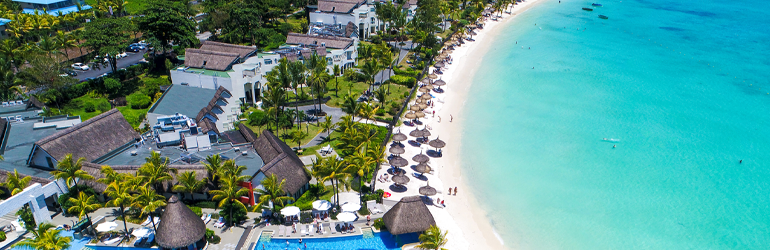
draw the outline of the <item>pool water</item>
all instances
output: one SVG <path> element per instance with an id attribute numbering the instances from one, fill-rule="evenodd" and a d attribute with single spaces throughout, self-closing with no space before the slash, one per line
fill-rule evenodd
<path id="1" fill-rule="evenodd" d="M 70 243 L 70 247 L 63 250 L 80 250 L 84 248 L 86 244 L 90 241 L 90 237 L 83 237 L 83 238 L 79 240 L 75 240 L 73 236 L 75 232 L 71 231 L 62 230 L 59 234 L 60 236 L 73 238 L 72 239 Z M 18 246 L 20 247 L 15 247 L 8 249 L 11 250 L 33 250 L 33 248 L 28 247 L 24 247 Z"/>
<path id="2" fill-rule="evenodd" d="M 296 249 L 305 250 L 400 250 L 402 245 L 406 244 L 418 242 L 418 234 L 409 234 L 394 236 L 386 232 L 375 233 L 373 238 L 364 239 L 362 235 L 331 238 L 303 238 L 303 243 L 299 244 L 298 239 L 290 239 L 288 246 L 285 239 L 274 239 L 269 242 L 258 241 L 254 250 L 298 250 Z"/>

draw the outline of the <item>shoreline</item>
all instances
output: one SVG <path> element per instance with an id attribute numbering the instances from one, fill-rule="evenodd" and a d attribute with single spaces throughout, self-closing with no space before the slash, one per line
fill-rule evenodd
<path id="1" fill-rule="evenodd" d="M 438 193 L 430 198 L 446 200 L 446 207 L 428 205 L 438 227 L 447 232 L 447 249 L 513 249 L 511 244 L 506 244 L 495 230 L 489 218 L 476 197 L 470 191 L 469 184 L 462 176 L 463 171 L 460 160 L 463 123 L 462 114 L 467 97 L 467 93 L 471 86 L 473 77 L 495 38 L 501 31 L 503 27 L 510 25 L 517 15 L 547 0 L 531 0 L 515 6 L 509 15 L 504 11 L 498 21 L 486 20 L 484 30 L 476 30 L 475 42 L 468 42 L 452 51 L 453 64 L 447 66 L 440 78 L 447 82 L 444 94 L 433 93 L 434 107 L 425 110 L 426 117 L 419 119 L 425 124 L 416 126 L 422 129 L 429 127 L 432 139 L 438 137 L 446 142 L 443 157 L 431 158 L 429 164 L 434 169 L 432 174 L 424 174 L 424 180 L 415 179 L 414 170 L 410 167 L 418 163 L 411 161 L 412 156 L 434 149 L 426 145 L 416 147 L 406 143 L 406 152 L 401 155 L 409 161 L 409 166 L 403 168 L 413 180 L 406 184 L 407 192 L 395 192 L 386 187 L 386 191 L 393 193 L 391 197 L 386 199 L 390 202 L 398 202 L 402 197 L 420 194 L 416 191 L 422 186 L 429 185 L 435 188 Z M 407 135 L 416 128 L 403 125 L 393 129 Z M 458 196 L 447 194 L 448 188 L 458 188 Z M 387 168 L 378 171 L 378 176 L 384 174 Z M 378 183 L 378 185 L 390 185 L 390 183 Z M 450 123 L 450 114 L 454 119 Z M 431 116 L 435 110 L 435 117 Z M 414 139 L 408 135 L 409 140 Z"/>
<path id="2" fill-rule="evenodd" d="M 470 183 L 463 177 L 462 156 L 461 148 L 464 110 L 468 92 L 472 86 L 473 79 L 484 57 L 472 55 L 486 55 L 495 39 L 499 35 L 503 28 L 514 23 L 517 15 L 547 0 L 531 0 L 515 6 L 510 14 L 503 13 L 503 20 L 494 21 L 488 20 L 483 31 L 474 36 L 475 42 L 463 46 L 452 54 L 455 64 L 451 66 L 444 78 L 448 83 L 449 90 L 445 98 L 445 107 L 436 113 L 449 117 L 450 113 L 455 120 L 451 122 L 438 123 L 433 127 L 436 134 L 447 135 L 446 141 L 448 146 L 445 150 L 446 156 L 438 162 L 443 170 L 440 174 L 440 179 L 445 183 L 457 187 L 459 196 L 447 196 L 446 201 L 453 206 L 448 206 L 449 215 L 461 231 L 458 235 L 450 233 L 450 242 L 458 237 L 463 237 L 468 247 L 459 247 L 463 249 L 514 249 L 515 243 L 511 242 L 504 242 L 493 226 L 490 219 L 480 203 L 480 199 L 470 192 Z"/>

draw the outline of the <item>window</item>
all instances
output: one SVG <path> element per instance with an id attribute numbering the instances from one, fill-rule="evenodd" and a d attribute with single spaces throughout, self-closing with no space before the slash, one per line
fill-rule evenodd
<path id="1" fill-rule="evenodd" d="M 352 51 L 347 51 L 346 54 L 347 54 L 347 58 L 348 60 L 352 60 Z"/>
<path id="2" fill-rule="evenodd" d="M 204 60 L 203 62 L 203 66 L 206 66 L 207 65 L 207 61 Z"/>
<path id="3" fill-rule="evenodd" d="M 326 58 L 327 62 L 327 65 L 332 65 L 333 63 L 333 62 L 332 58 L 328 57 Z"/>
<path id="4" fill-rule="evenodd" d="M 266 59 L 264 60 L 266 65 L 268 65 L 272 64 L 272 59 Z"/>

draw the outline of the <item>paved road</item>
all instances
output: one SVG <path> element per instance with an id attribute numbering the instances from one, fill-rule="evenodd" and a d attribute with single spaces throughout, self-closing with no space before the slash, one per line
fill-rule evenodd
<path id="1" fill-rule="evenodd" d="M 102 69 L 98 69 L 92 64 L 88 65 L 92 68 L 88 71 L 74 70 L 79 74 L 74 78 L 81 80 L 88 78 L 97 78 L 103 74 L 111 72 L 111 68 L 107 65 L 100 66 Z M 128 56 L 117 61 L 118 69 L 122 69 L 127 67 L 139 63 L 143 59 L 143 55 L 148 51 L 144 50 L 136 53 L 130 52 L 126 52 Z"/>

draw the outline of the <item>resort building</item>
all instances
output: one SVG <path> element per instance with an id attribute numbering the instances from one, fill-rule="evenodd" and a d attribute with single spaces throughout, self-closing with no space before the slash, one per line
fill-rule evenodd
<path id="1" fill-rule="evenodd" d="M 183 129 L 190 135 L 208 134 L 215 142 L 219 131 L 225 131 L 234 129 L 240 112 L 240 105 L 232 97 L 231 92 L 221 85 L 216 89 L 196 87 L 185 85 L 172 85 L 163 94 L 150 108 L 147 115 L 148 122 L 153 125 L 153 132 L 180 132 L 179 129 Z"/>
<path id="2" fill-rule="evenodd" d="M 45 13 L 56 16 L 61 15 L 67 14 L 73 12 L 90 9 L 91 7 L 86 4 L 84 0 L 13 0 L 13 2 L 19 3 L 23 10 L 23 12 L 28 14 Z"/>
<path id="3" fill-rule="evenodd" d="M 256 184 L 255 189 L 262 189 L 261 182 L 263 179 L 274 174 L 280 180 L 285 178 L 284 190 L 288 196 L 298 199 L 309 187 L 311 176 L 305 171 L 304 164 L 288 145 L 281 140 L 268 130 L 264 130 L 259 138 L 256 139 L 253 144 L 256 151 L 263 160 L 264 164 L 252 178 L 251 182 Z"/>
<path id="4" fill-rule="evenodd" d="M 282 47 L 283 51 L 288 51 L 296 50 L 298 59 L 304 60 L 314 53 L 326 58 L 327 62 L 327 72 L 333 72 L 334 65 L 338 65 L 342 69 L 346 69 L 355 66 L 357 54 L 358 39 L 328 35 L 313 35 L 293 33 L 289 33 L 287 36 L 286 46 Z M 295 58 L 289 57 L 289 60 L 296 60 Z M 287 55 L 291 54 L 283 52 Z M 280 49 L 278 52 L 282 53 Z"/>
<path id="5" fill-rule="evenodd" d="M 29 185 L 23 191 L 0 202 L 0 217 L 7 218 L 7 215 L 16 216 L 14 213 L 25 205 L 29 205 L 37 224 L 50 221 L 52 212 L 58 211 L 60 206 L 58 204 L 58 196 L 69 191 L 64 180 L 54 180 L 32 176 Z M 14 173 L 4 170 L 0 170 L 0 182 L 5 182 L 7 177 Z M 24 228 L 16 228 L 15 232 L 24 232 Z M 20 222 L 11 222 L 11 225 L 17 226 Z M 18 174 L 23 178 L 28 175 Z"/>
<path id="6" fill-rule="evenodd" d="M 309 5 L 309 23 L 318 25 L 322 24 L 329 25 L 338 25 L 341 27 L 351 23 L 357 27 L 359 39 L 365 39 L 369 38 L 371 34 L 375 34 L 379 30 L 377 27 L 377 17 L 375 12 L 374 1 L 367 2 L 366 0 L 319 0 L 317 5 Z"/>
<path id="7" fill-rule="evenodd" d="M 81 123 L 75 124 L 64 122 L 64 126 L 70 127 L 37 141 L 33 145 L 27 161 L 29 166 L 51 170 L 68 154 L 72 154 L 74 160 L 83 157 L 90 162 L 96 162 L 110 157 L 114 154 L 133 145 L 142 139 L 117 109 L 112 109 Z"/>
<path id="8" fill-rule="evenodd" d="M 425 204 L 420 196 L 409 196 L 403 198 L 388 211 L 383 216 L 383 220 L 389 232 L 394 235 L 422 232 L 436 225 L 435 219 L 428 208 Z"/>
<path id="9" fill-rule="evenodd" d="M 204 237 L 206 232 L 206 226 L 199 216 L 198 216 L 179 199 L 176 195 L 172 195 L 168 200 L 167 205 L 161 215 L 162 219 L 157 227 L 157 231 L 155 235 L 155 240 L 161 250 L 198 250 L 206 247 L 206 241 Z"/>

